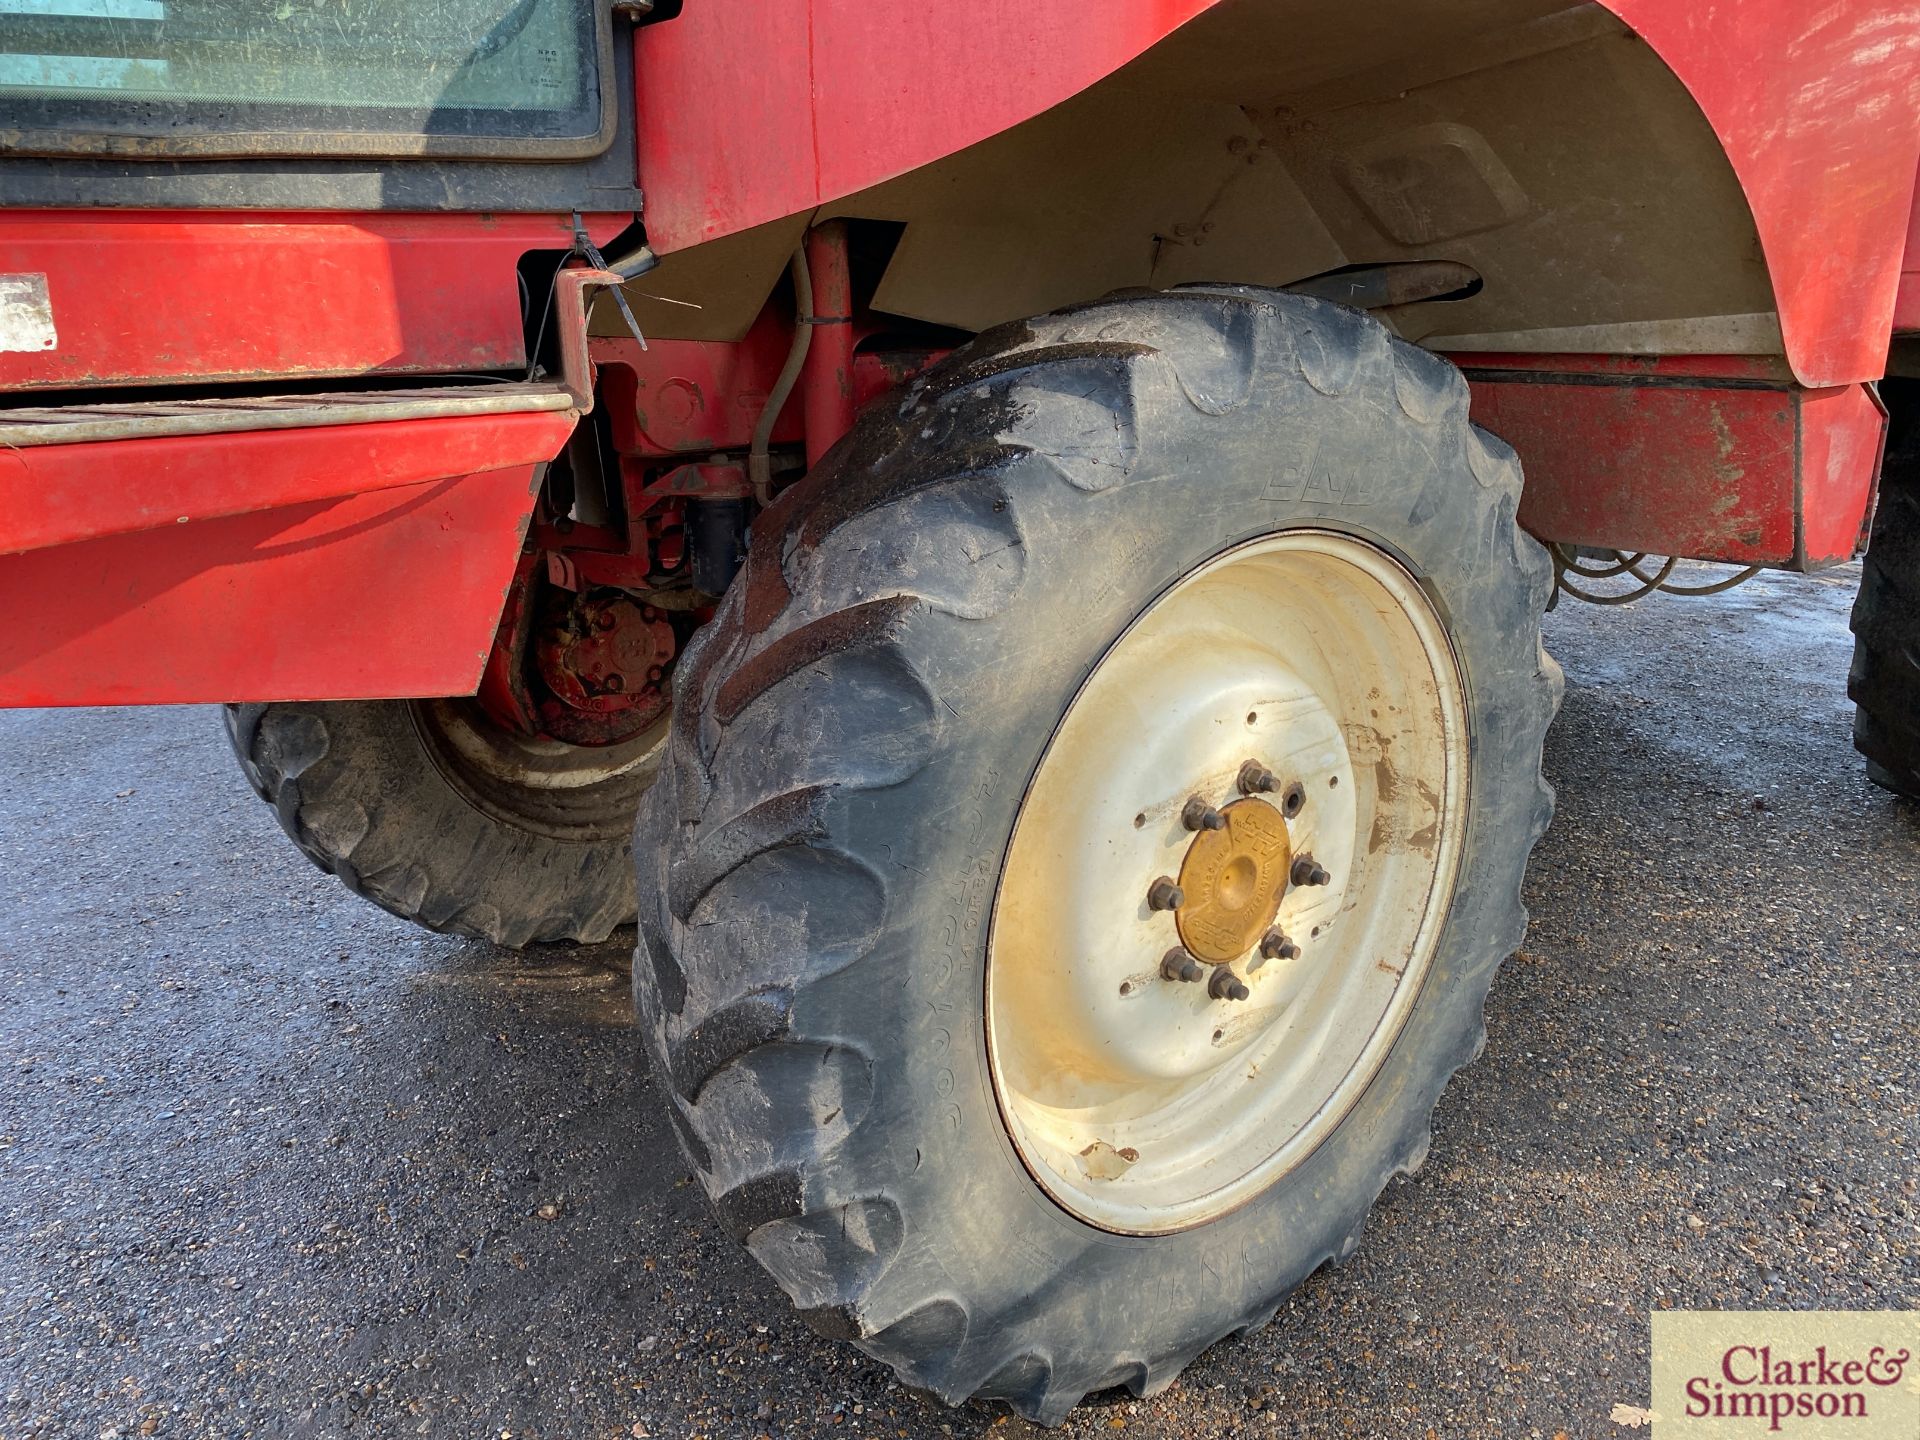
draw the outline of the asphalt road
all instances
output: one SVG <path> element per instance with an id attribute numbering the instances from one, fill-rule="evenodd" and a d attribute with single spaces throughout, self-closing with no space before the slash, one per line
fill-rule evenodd
<path id="1" fill-rule="evenodd" d="M 709 1216 L 670 1140 L 630 1031 L 622 948 L 513 955 L 418 933 L 355 900 L 297 856 L 241 780 L 211 709 L 0 714 L 0 1437 L 433 1435 L 482 1437 L 1021 1436 L 1029 1427 L 985 1409 L 946 1410 L 898 1387 L 887 1370 L 811 1333 Z M 1920 1307 L 1920 815 L 1867 784 L 1847 742 L 1850 569 L 1811 581 L 1771 576 L 1716 600 L 1657 599 L 1622 611 L 1566 605 L 1547 622 L 1570 686 L 1546 759 L 1561 808 L 1529 876 L 1532 935 L 1494 988 L 1489 1048 L 1443 1099 L 1427 1169 L 1388 1190 L 1353 1261 L 1312 1278 L 1265 1332 L 1211 1350 L 1164 1396 L 1082 1408 L 1066 1434 L 1588 1438 L 1613 1434 L 1612 1405 L 1647 1401 L 1647 1313 L 1652 1307 Z"/>

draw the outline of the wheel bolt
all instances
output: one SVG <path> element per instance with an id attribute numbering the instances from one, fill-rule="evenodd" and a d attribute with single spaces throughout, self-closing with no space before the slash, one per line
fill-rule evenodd
<path id="1" fill-rule="evenodd" d="M 610 610 L 602 610 L 595 616 L 595 622 L 598 628 L 605 631 L 614 629 L 618 620 Z"/>
<path id="2" fill-rule="evenodd" d="M 1242 794 L 1247 795 L 1270 792 L 1276 788 L 1278 782 L 1274 774 L 1256 760 L 1250 759 L 1242 765 L 1237 778 L 1237 785 Z"/>
<path id="3" fill-rule="evenodd" d="M 1158 911 L 1178 910 L 1185 902 L 1184 891 L 1172 878 L 1164 875 L 1157 878 L 1151 883 L 1147 896 L 1149 908 Z"/>
<path id="4" fill-rule="evenodd" d="M 1280 929 L 1270 929 L 1262 939 L 1259 945 L 1259 955 L 1265 959 L 1280 959 L 1291 960 L 1299 957 L 1301 950 Z"/>
<path id="5" fill-rule="evenodd" d="M 1297 780 L 1286 786 L 1281 803 L 1281 809 L 1284 816 L 1289 819 L 1296 817 L 1304 807 L 1307 798 L 1305 786 Z"/>
<path id="6" fill-rule="evenodd" d="M 1296 886 L 1323 886 L 1330 882 L 1331 876 L 1326 870 L 1318 865 L 1310 855 L 1303 854 L 1294 860 L 1290 874 L 1291 883 Z"/>
<path id="7" fill-rule="evenodd" d="M 625 688 L 625 677 L 621 674 L 617 672 L 608 675 L 605 680 L 604 687 L 610 693 L 622 693 Z"/>
<path id="8" fill-rule="evenodd" d="M 1201 796 L 1195 794 L 1185 803 L 1182 813 L 1182 823 L 1188 831 L 1217 830 L 1224 828 L 1227 822 L 1223 814 L 1213 807 Z"/>
<path id="9" fill-rule="evenodd" d="M 1200 980 L 1206 968 L 1183 947 L 1173 947 L 1163 957 L 1160 968 L 1161 976 L 1167 980 L 1190 983 Z"/>
<path id="10" fill-rule="evenodd" d="M 1208 983 L 1208 992 L 1211 998 L 1242 1002 L 1250 997 L 1250 990 L 1229 968 L 1223 966 L 1216 969 Z"/>

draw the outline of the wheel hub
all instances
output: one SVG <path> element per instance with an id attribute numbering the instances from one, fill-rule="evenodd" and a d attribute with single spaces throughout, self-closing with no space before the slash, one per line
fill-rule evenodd
<path id="1" fill-rule="evenodd" d="M 574 744 L 602 745 L 620 742 L 644 730 L 668 705 L 666 676 L 678 646 L 672 625 L 661 611 L 615 589 L 577 593 L 554 592 L 542 616 L 542 625 L 535 637 L 534 656 L 540 678 L 554 698 L 539 705 L 540 720 L 546 732 Z"/>
<path id="2" fill-rule="evenodd" d="M 1264 800 L 1249 797 L 1231 803 L 1218 812 L 1227 822 L 1219 829 L 1202 829 L 1189 845 L 1177 879 L 1185 901 L 1174 912 L 1180 942 L 1198 959 L 1215 965 L 1228 964 L 1247 954 L 1273 925 L 1287 888 L 1293 854 L 1287 824 L 1279 809 Z"/>

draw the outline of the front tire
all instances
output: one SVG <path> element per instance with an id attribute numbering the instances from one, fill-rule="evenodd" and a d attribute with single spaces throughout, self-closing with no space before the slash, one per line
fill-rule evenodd
<path id="1" fill-rule="evenodd" d="M 986 334 L 860 421 L 851 436 L 757 524 L 747 570 L 684 661 L 666 764 L 640 815 L 639 1019 L 687 1155 L 720 1213 L 806 1314 L 950 1402 L 980 1395 L 1054 1424 L 1088 1392 L 1117 1385 L 1153 1393 L 1214 1339 L 1265 1323 L 1288 1290 L 1355 1243 L 1365 1213 L 1388 1178 L 1420 1164 L 1440 1088 L 1483 1042 L 1482 1003 L 1497 965 L 1523 938 L 1520 879 L 1552 806 L 1538 764 L 1559 681 L 1538 640 L 1551 568 L 1514 520 L 1521 478 L 1510 450 L 1468 424 L 1466 386 L 1453 368 L 1343 307 L 1251 288 L 1217 287 L 1107 301 Z M 1350 861 L 1352 893 L 1322 923 L 1359 913 L 1368 874 L 1429 875 L 1435 924 L 1391 1032 L 1313 1142 L 1216 1203 L 1176 1175 L 1164 1213 L 1135 1224 L 1046 1181 L 1048 1158 L 1022 1134 L 1022 1097 L 988 1057 L 1008 1026 L 1004 981 L 1061 954 L 1061 928 L 1009 960 L 1007 907 L 1046 905 L 1007 861 L 1078 702 L 1163 602 L 1249 548 L 1281 557 L 1241 608 L 1254 635 L 1287 587 L 1286 553 L 1303 546 L 1351 558 L 1439 625 L 1439 647 L 1409 648 L 1459 680 L 1454 809 L 1435 796 L 1430 828 L 1405 823 L 1422 802 L 1379 740 L 1417 732 L 1427 716 L 1337 715 L 1321 748 L 1346 757 L 1350 807 L 1313 843 Z M 1154 1003 L 1232 1006 L 1152 973 L 1174 919 L 1148 905 L 1141 873 L 1107 943 L 1066 954 L 1062 974 L 1013 995 L 1011 1015 L 1091 1016 L 1079 979 L 1169 987 Z M 1177 815 L 1188 786 L 1227 784 L 1212 751 L 1193 768 L 1133 764 L 1123 726 L 1105 727 L 1112 759 L 1057 791 L 1101 796 L 1163 768 L 1164 804 L 1108 835 L 1081 811 L 1051 848 L 1188 844 Z M 1324 678 L 1366 666 L 1357 599 L 1296 622 L 1275 653 Z M 1236 755 L 1265 702 L 1245 703 L 1227 677 L 1212 723 Z M 1087 1171 L 1115 1184 L 1145 1150 L 1090 1144 Z M 1371 857 L 1445 845 L 1452 865 L 1394 867 Z M 1142 701 L 1136 724 L 1145 747 L 1167 706 Z"/>

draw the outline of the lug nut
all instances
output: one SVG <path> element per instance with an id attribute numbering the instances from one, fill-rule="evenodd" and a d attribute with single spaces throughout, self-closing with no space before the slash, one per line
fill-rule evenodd
<path id="1" fill-rule="evenodd" d="M 1280 929 L 1273 929 L 1268 931 L 1259 944 L 1258 953 L 1264 959 L 1280 959 L 1291 960 L 1299 957 L 1301 950 Z"/>
<path id="2" fill-rule="evenodd" d="M 1243 764 L 1237 778 L 1237 785 L 1242 794 L 1247 795 L 1270 792 L 1276 788 L 1278 782 L 1274 774 L 1256 760 L 1250 759 Z"/>
<path id="3" fill-rule="evenodd" d="M 1297 780 L 1286 786 L 1281 803 L 1281 809 L 1284 816 L 1289 819 L 1296 817 L 1304 807 L 1307 796 L 1305 786 Z"/>
<path id="4" fill-rule="evenodd" d="M 1291 883 L 1296 886 L 1323 886 L 1329 883 L 1331 876 L 1326 870 L 1318 865 L 1310 855 L 1303 854 L 1294 860 L 1290 874 Z"/>
<path id="5" fill-rule="evenodd" d="M 1183 947 L 1173 947 L 1163 957 L 1160 968 L 1161 976 L 1167 980 L 1191 983 L 1200 980 L 1206 968 Z"/>
<path id="6" fill-rule="evenodd" d="M 623 692 L 625 688 L 625 678 L 623 674 L 616 672 L 608 675 L 605 680 L 604 687 L 608 692 L 617 694 Z"/>
<path id="7" fill-rule="evenodd" d="M 1208 983 L 1208 992 L 1211 998 L 1235 1001 L 1244 1001 L 1250 997 L 1250 989 L 1226 966 L 1217 968 Z"/>
<path id="8" fill-rule="evenodd" d="M 1158 911 L 1178 910 L 1185 902 L 1184 890 L 1171 878 L 1163 875 L 1152 881 L 1147 894 L 1147 902 L 1150 909 Z"/>
<path id="9" fill-rule="evenodd" d="M 1224 828 L 1227 822 L 1223 814 L 1213 807 L 1201 796 L 1195 794 L 1185 803 L 1182 813 L 1182 823 L 1188 831 L 1217 830 Z"/>

